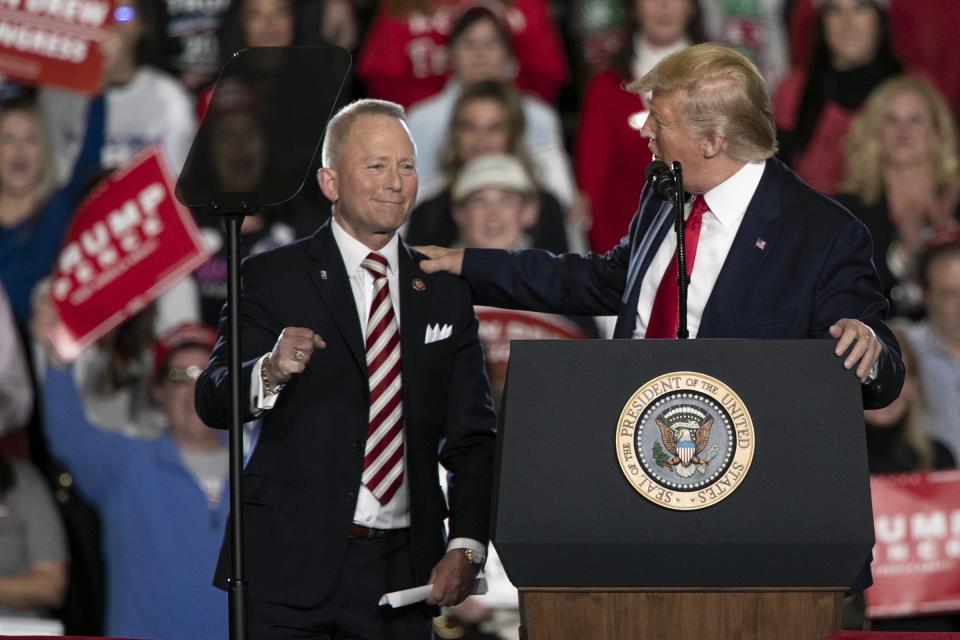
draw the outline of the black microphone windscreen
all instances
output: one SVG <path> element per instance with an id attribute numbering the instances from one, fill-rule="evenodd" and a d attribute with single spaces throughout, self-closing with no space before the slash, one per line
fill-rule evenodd
<path id="1" fill-rule="evenodd" d="M 672 201 L 676 195 L 676 186 L 673 174 L 668 166 L 663 161 L 655 160 L 648 164 L 645 171 L 647 180 L 651 185 L 655 192 L 661 199 Z"/>

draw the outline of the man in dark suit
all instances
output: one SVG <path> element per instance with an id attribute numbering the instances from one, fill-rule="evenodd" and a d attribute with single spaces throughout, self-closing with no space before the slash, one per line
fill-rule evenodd
<path id="1" fill-rule="evenodd" d="M 241 297 L 243 366 L 241 388 L 250 390 L 249 420 L 260 414 L 262 425 L 258 443 L 244 471 L 246 562 L 252 637 L 260 638 L 357 638 L 383 640 L 429 637 L 432 605 L 452 606 L 470 594 L 488 539 L 495 423 L 469 289 L 462 281 L 446 274 L 426 275 L 396 233 L 409 215 L 417 190 L 415 151 L 398 104 L 364 99 L 341 110 L 328 125 L 318 179 L 324 195 L 333 203 L 332 218 L 310 238 L 246 259 Z M 228 402 L 226 321 L 221 320 L 221 333 L 208 367 L 198 381 L 196 401 L 199 414 L 211 427 L 226 427 Z M 429 583 L 434 584 L 426 604 L 387 610 L 376 605 L 383 593 Z M 230 539 L 226 539 L 214 582 L 226 588 Z M 438 483 L 438 460 L 450 474 L 448 508 Z M 444 543 L 443 519 L 449 514 L 450 540 Z"/>
<path id="2" fill-rule="evenodd" d="M 813 191 L 773 156 L 776 146 L 770 99 L 759 71 L 743 56 L 722 46 L 704 43 L 668 56 L 630 90 L 651 92 L 650 113 L 641 132 L 657 158 L 682 163 L 686 191 L 695 194 L 689 205 L 686 246 L 690 280 L 688 318 L 691 338 L 788 338 L 831 337 L 836 339 L 835 353 L 861 381 L 867 408 L 888 405 L 899 393 L 904 373 L 898 345 L 882 321 L 887 309 L 871 259 L 871 240 L 865 227 L 834 201 Z M 606 255 L 556 256 L 535 250 L 511 253 L 497 251 L 425 249 L 431 260 L 420 263 L 426 272 L 445 270 L 461 274 L 470 283 L 477 303 L 565 314 L 618 315 L 614 338 L 672 338 L 678 329 L 673 206 L 657 198 L 648 184 L 626 238 Z"/>

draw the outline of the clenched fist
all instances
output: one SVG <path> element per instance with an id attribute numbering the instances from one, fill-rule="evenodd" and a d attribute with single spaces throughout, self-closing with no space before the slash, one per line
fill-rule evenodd
<path id="1" fill-rule="evenodd" d="M 296 374 L 303 372 L 315 349 L 322 349 L 326 347 L 325 341 L 317 334 L 308 328 L 294 327 L 287 327 L 281 333 L 273 349 L 266 359 L 265 364 L 269 378 L 276 384 L 285 384 Z"/>

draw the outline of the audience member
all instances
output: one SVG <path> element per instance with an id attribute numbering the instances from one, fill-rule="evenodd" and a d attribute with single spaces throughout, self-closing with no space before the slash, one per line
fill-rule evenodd
<path id="1" fill-rule="evenodd" d="M 441 154 L 444 173 L 447 177 L 446 188 L 431 198 L 420 203 L 413 211 L 406 234 L 406 240 L 412 244 L 437 244 L 447 246 L 456 241 L 457 229 L 451 214 L 451 187 L 462 167 L 469 161 L 489 153 L 508 154 L 519 160 L 526 168 L 528 176 L 532 174 L 530 167 L 532 163 L 523 144 L 525 123 L 524 114 L 518 94 L 510 85 L 494 81 L 482 81 L 466 87 L 454 104 L 447 129 L 447 144 Z M 532 230 L 533 246 L 554 251 L 564 251 L 568 246 L 564 228 L 564 214 L 561 206 L 551 194 L 540 188 L 537 224 Z"/>
<path id="2" fill-rule="evenodd" d="M 155 405 L 151 396 L 155 336 L 163 334 L 184 323 L 195 323 L 200 316 L 197 286 L 191 278 L 183 278 L 155 301 L 108 333 L 78 356 L 72 367 L 74 380 L 83 403 L 86 418 L 99 429 L 118 432 L 130 437 L 155 438 L 165 427 L 165 418 Z M 30 329 L 34 336 L 41 336 L 59 320 L 56 311 L 51 303 L 47 285 L 43 282 L 33 297 L 33 312 Z M 38 362 L 38 378 L 45 376 L 45 362 Z"/>
<path id="3" fill-rule="evenodd" d="M 552 102 L 566 79 L 567 72 L 562 42 L 549 13 L 548 3 L 544 0 L 517 0 L 510 2 L 495 0 L 390 0 L 380 2 L 361 49 L 357 63 L 357 74 L 372 97 L 395 101 L 407 107 L 443 90 L 449 70 L 448 54 L 443 45 L 460 15 L 478 5 L 505 14 L 504 19 L 513 34 L 516 65 L 514 70 L 519 88 L 534 93 L 547 102 Z"/>
<path id="4" fill-rule="evenodd" d="M 0 435 L 10 432 L 26 424 L 33 407 L 34 394 L 25 355 L 17 328 L 3 284 L 0 278 Z"/>
<path id="5" fill-rule="evenodd" d="M 421 186 L 419 201 L 424 200 L 436 194 L 447 181 L 441 171 L 440 154 L 448 131 L 441 124 L 450 122 L 455 103 L 464 87 L 479 81 L 494 80 L 511 83 L 515 64 L 514 45 L 509 25 L 502 16 L 485 5 L 476 5 L 466 10 L 451 27 L 447 44 L 450 55 L 451 77 L 441 92 L 413 106 L 408 114 L 408 126 L 418 149 L 418 174 Z M 544 102 L 528 94 L 520 94 L 526 125 L 522 142 L 536 166 L 536 175 L 542 186 L 568 207 L 574 202 L 576 191 L 563 143 L 558 114 Z"/>
<path id="6" fill-rule="evenodd" d="M 356 46 L 357 30 L 352 4 L 347 0 L 236 0 L 227 11 L 219 35 L 221 56 L 224 60 L 238 50 L 249 47 L 333 44 L 349 50 Z"/>
<path id="7" fill-rule="evenodd" d="M 891 404 L 884 408 L 864 411 L 866 425 L 868 462 L 871 475 L 945 469 L 955 467 L 955 461 L 949 450 L 941 441 L 929 437 L 925 424 L 927 400 L 930 390 L 924 384 L 924 378 L 916 355 L 903 329 L 893 324 L 892 329 L 900 345 L 906 373 L 901 395 Z"/>
<path id="8" fill-rule="evenodd" d="M 836 193 L 843 170 L 842 144 L 852 119 L 875 87 L 902 69 L 891 48 L 886 0 L 818 0 L 820 19 L 815 36 L 815 50 L 810 63 L 803 69 L 797 69 L 785 78 L 774 95 L 774 115 L 778 132 L 780 156 L 813 188 L 828 194 Z"/>
<path id="9" fill-rule="evenodd" d="M 83 137 L 83 146 L 76 158 L 70 180 L 57 190 L 57 172 L 47 126 L 39 110 L 32 102 L 15 102 L 0 107 L 0 277 L 7 292 L 17 324 L 24 333 L 29 318 L 31 293 L 37 282 L 49 274 L 59 252 L 62 240 L 80 197 L 99 166 L 104 130 L 104 102 L 101 97 L 90 102 Z"/>
<path id="10" fill-rule="evenodd" d="M 36 469 L 29 463 L 0 454 L 0 617 L 50 618 L 50 610 L 60 606 L 66 586 L 68 557 L 63 526 L 49 489 Z"/>
<path id="11" fill-rule="evenodd" d="M 160 146 L 171 169 L 178 173 L 187 155 L 195 130 L 195 118 L 192 100 L 180 82 L 154 66 L 159 60 L 154 29 L 156 6 L 152 0 L 121 0 L 114 13 L 123 18 L 111 26 L 102 45 L 105 49 L 104 93 L 107 103 L 106 131 L 101 163 L 104 168 L 111 169 L 124 165 L 137 153 L 153 143 Z M 61 177 L 66 174 L 66 167 L 73 162 L 84 134 L 83 113 L 88 109 L 88 100 L 82 95 L 61 90 L 45 89 L 39 96 L 40 105 L 50 127 L 52 140 Z"/>
<path id="12" fill-rule="evenodd" d="M 198 150 L 205 155 L 191 169 L 207 171 L 211 174 L 199 183 L 210 185 L 211 192 L 236 193 L 261 192 L 271 154 L 282 153 L 270 140 L 253 88 L 235 83 L 222 83 L 218 88 L 218 96 L 208 109 L 202 131 L 205 138 L 198 137 Z M 322 217 L 312 209 L 308 212 L 302 206 L 289 203 L 275 207 L 262 207 L 255 213 L 245 217 L 241 225 L 240 258 L 244 258 L 292 241 L 299 235 L 291 223 L 297 219 L 302 220 L 301 228 L 313 230 Z M 228 261 L 225 230 L 222 217 L 200 216 L 198 220 L 211 257 L 192 273 L 199 290 L 202 322 L 215 326 L 220 318 L 221 309 L 227 298 Z"/>
<path id="13" fill-rule="evenodd" d="M 532 247 L 532 240 L 526 230 L 535 226 L 538 213 L 536 188 L 520 161 L 511 155 L 494 153 L 480 156 L 468 162 L 458 174 L 451 190 L 453 217 L 459 232 L 453 246 L 518 250 Z"/>
<path id="14" fill-rule="evenodd" d="M 952 107 L 954 117 L 960 119 L 960 56 L 956 55 L 956 35 L 960 30 L 960 11 L 956 11 L 956 0 L 889 0 L 891 43 L 896 54 L 905 66 L 915 71 L 921 71 L 933 81 Z M 817 0 L 790 0 L 788 14 L 788 42 L 792 66 L 805 66 L 810 57 L 812 31 L 817 20 Z"/>
<path id="15" fill-rule="evenodd" d="M 206 639 L 227 637 L 226 598 L 210 584 L 227 515 L 226 491 L 227 450 L 219 432 L 208 429 L 199 419 L 194 408 L 194 383 L 205 366 L 215 339 L 214 329 L 200 325 L 182 325 L 157 340 L 152 379 L 154 399 L 169 423 L 169 430 L 154 440 L 135 439 L 100 430 L 87 420 L 79 393 L 69 369 L 49 368 L 44 387 L 45 432 L 52 451 L 70 470 L 79 491 L 99 508 L 102 521 L 103 547 L 107 568 L 107 635 L 151 638 Z M 49 347 L 42 333 L 35 338 Z"/>
<path id="16" fill-rule="evenodd" d="M 297 40 L 304 37 L 299 31 L 302 27 L 302 20 L 297 10 L 305 5 L 294 5 L 293 0 L 239 0 L 230 5 L 221 22 L 217 37 L 222 64 L 226 64 L 233 55 L 242 50 L 254 47 L 283 47 L 304 43 Z M 201 119 L 205 116 L 212 99 L 214 87 L 209 85 L 198 99 L 197 112 Z M 237 94 L 233 85 L 227 85 L 232 101 Z M 244 96 L 248 103 L 249 96 Z"/>
<path id="17" fill-rule="evenodd" d="M 220 55 L 217 37 L 217 31 L 224 13 L 231 4 L 231 0 L 205 0 L 201 2 L 192 2 L 181 0 L 162 0 L 162 5 L 165 9 L 165 18 L 162 30 L 164 39 L 165 67 L 175 74 L 186 87 L 193 91 L 199 90 L 215 78 L 220 66 Z"/>
<path id="18" fill-rule="evenodd" d="M 591 250 L 601 252 L 609 250 L 627 233 L 627 226 L 639 202 L 645 167 L 652 158 L 647 142 L 638 132 L 645 119 L 645 99 L 624 89 L 625 84 L 642 77 L 668 54 L 703 40 L 697 0 L 632 0 L 622 46 L 613 59 L 613 67 L 596 75 L 587 86 L 575 146 L 575 162 L 577 181 L 589 198 L 592 220 L 589 236 Z"/>
<path id="19" fill-rule="evenodd" d="M 617 52 L 622 47 L 624 40 L 623 28 L 631 9 L 630 3 L 622 0 L 582 0 L 575 4 L 575 32 L 580 35 L 580 49 L 577 58 L 581 58 L 584 64 L 586 76 L 590 77 L 608 68 Z"/>
<path id="20" fill-rule="evenodd" d="M 899 76 L 888 80 L 878 87 L 866 102 L 862 113 L 854 120 L 847 140 L 844 178 L 838 199 L 866 224 L 872 235 L 874 246 L 874 263 L 881 278 L 884 292 L 890 300 L 895 313 L 910 314 L 920 306 L 922 297 L 915 275 L 916 258 L 925 243 L 933 233 L 955 225 L 960 217 L 960 162 L 958 158 L 956 129 L 945 101 L 931 84 L 922 78 L 911 76 Z"/>
<path id="21" fill-rule="evenodd" d="M 951 231 L 943 238 L 936 238 L 921 256 L 918 271 L 927 311 L 927 319 L 909 327 L 906 332 L 919 364 L 918 369 L 925 383 L 925 398 L 927 405 L 927 434 L 947 444 L 955 460 L 960 458 L 960 339 L 960 234 Z"/>

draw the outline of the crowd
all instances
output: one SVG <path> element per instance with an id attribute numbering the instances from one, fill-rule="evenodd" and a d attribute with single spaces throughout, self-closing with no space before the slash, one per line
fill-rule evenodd
<path id="1" fill-rule="evenodd" d="M 212 257 L 202 266 L 68 364 L 50 346 L 49 330 L 58 321 L 46 283 L 73 213 L 93 184 L 150 145 L 159 145 L 174 176 L 182 169 L 200 120 L 236 131 L 255 149 L 264 132 L 247 97 L 210 102 L 219 67 L 234 51 L 246 47 L 335 44 L 351 50 L 355 64 L 339 100 L 370 96 L 403 104 L 417 149 L 420 195 L 403 236 L 410 244 L 604 253 L 618 244 L 635 212 L 651 152 L 641 135 L 650 96 L 624 90 L 669 54 L 710 40 L 734 46 L 757 64 L 774 98 L 779 157 L 812 187 L 834 197 L 867 226 L 874 241 L 874 258 L 909 374 L 900 399 L 890 408 L 864 413 L 871 473 L 885 473 L 952 468 L 960 455 L 960 51 L 954 39 L 960 20 L 953 0 L 772 0 L 752 2 L 681 0 L 384 0 L 223 0 L 189 4 L 175 0 L 120 0 L 101 48 L 105 61 L 103 84 L 95 97 L 2 80 L 0 111 L 0 616 L 61 618 L 68 633 L 188 639 L 226 636 L 226 598 L 210 584 L 226 517 L 226 447 L 220 433 L 203 427 L 194 409 L 193 386 L 206 363 L 226 293 L 225 235 L 218 220 L 196 215 Z M 293 201 L 245 218 L 241 251 L 246 257 L 306 236 L 329 217 L 330 204 L 313 184 Z M 470 599 L 439 624 L 437 632 L 497 638 L 490 621 L 513 620 Z M 610 336 L 609 322 L 579 318 L 554 318 L 576 336 Z M 242 161 L 216 174 L 224 190 L 247 191 Z M 913 623 L 951 630 L 957 621 L 942 617 Z M 240 158 L 249 148 L 225 148 L 225 157 Z"/>

